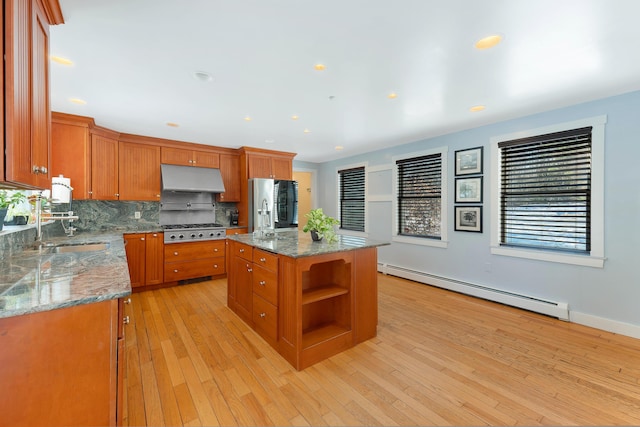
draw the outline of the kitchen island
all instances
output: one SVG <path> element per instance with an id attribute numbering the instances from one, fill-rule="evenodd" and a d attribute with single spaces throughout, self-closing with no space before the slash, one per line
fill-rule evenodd
<path id="1" fill-rule="evenodd" d="M 252 327 L 298 371 L 376 336 L 378 319 L 377 296 L 377 247 L 387 244 L 368 239 L 341 235 L 336 242 L 312 242 L 310 235 L 288 230 L 268 239 L 256 238 L 252 235 L 228 236 L 228 307 Z"/>
<path id="2" fill-rule="evenodd" d="M 131 290 L 122 233 L 92 233 L 80 236 L 48 239 L 46 244 L 30 247 L 0 261 L 0 397 L 0 411 L 4 425 L 120 425 L 122 412 L 124 353 L 124 305 Z"/>

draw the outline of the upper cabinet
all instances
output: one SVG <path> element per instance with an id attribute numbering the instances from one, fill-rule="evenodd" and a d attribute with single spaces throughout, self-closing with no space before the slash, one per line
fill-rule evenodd
<path id="1" fill-rule="evenodd" d="M 159 201 L 161 181 L 160 174 L 160 158 L 161 148 L 157 146 L 127 142 L 119 142 L 119 200 Z"/>
<path id="2" fill-rule="evenodd" d="M 167 164 L 213 168 L 220 168 L 220 155 L 217 153 L 202 151 L 187 149 L 168 147 L 162 147 L 161 152 L 161 163 Z"/>
<path id="3" fill-rule="evenodd" d="M 292 180 L 292 161 L 295 154 L 290 153 L 262 150 L 245 147 L 243 147 L 241 153 L 241 162 L 244 160 L 247 173 L 245 178 L 268 178 L 288 180 Z"/>
<path id="4" fill-rule="evenodd" d="M 3 5 L 3 38 L 5 62 L 3 79 L 4 93 L 4 136 L 3 141 L 5 157 L 3 174 L 0 178 L 8 187 L 40 189 L 49 188 L 51 183 L 50 162 L 49 152 L 50 147 L 49 56 L 49 25 L 63 22 L 62 15 L 57 0 L 4 0 Z"/>
<path id="5" fill-rule="evenodd" d="M 53 177 L 61 175 L 70 178 L 73 189 L 72 198 L 78 200 L 91 199 L 91 139 L 90 128 L 93 124 L 93 119 L 88 117 L 74 116 L 53 112 L 51 123 L 51 172 Z"/>
<path id="6" fill-rule="evenodd" d="M 222 202 L 236 202 L 240 200 L 240 156 L 233 154 L 220 154 L 220 170 L 226 192 L 217 194 L 217 201 Z"/>
<path id="7" fill-rule="evenodd" d="M 91 133 L 91 185 L 90 198 L 98 200 L 119 200 L 118 166 L 118 143 L 117 134 L 110 131 L 101 131 L 93 129 Z M 73 178 L 70 183 L 73 187 Z"/>

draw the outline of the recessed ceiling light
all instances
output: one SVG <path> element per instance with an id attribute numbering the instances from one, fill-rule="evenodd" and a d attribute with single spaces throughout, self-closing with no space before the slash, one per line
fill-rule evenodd
<path id="1" fill-rule="evenodd" d="M 199 80 L 204 82 L 211 81 L 212 81 L 213 78 L 212 75 L 207 72 L 201 71 L 197 71 L 195 72 L 194 73 L 194 77 Z"/>
<path id="2" fill-rule="evenodd" d="M 484 110 L 486 107 L 483 105 L 477 105 L 470 108 L 471 113 L 472 112 L 478 112 Z"/>
<path id="3" fill-rule="evenodd" d="M 300 117 L 296 115 L 292 115 L 291 118 L 293 120 L 298 120 L 299 118 Z"/>
<path id="4" fill-rule="evenodd" d="M 475 47 L 478 49 L 487 49 L 491 48 L 495 46 L 501 42 L 503 38 L 501 35 L 497 34 L 489 36 L 483 38 L 479 40 L 475 43 Z"/>
<path id="5" fill-rule="evenodd" d="M 398 95 L 394 92 L 392 92 L 387 95 L 387 96 L 389 99 L 393 99 L 397 98 Z"/>
<path id="6" fill-rule="evenodd" d="M 249 116 L 244 117 L 244 120 L 247 121 L 247 122 L 252 120 L 253 119 Z"/>
<path id="7" fill-rule="evenodd" d="M 78 98 L 70 98 L 69 101 L 76 104 L 82 105 L 86 105 L 87 103 L 86 101 Z"/>
<path id="8" fill-rule="evenodd" d="M 326 66 L 324 64 L 318 63 L 319 64 L 315 64 L 314 69 L 318 71 L 322 71 L 326 69 Z"/>
<path id="9" fill-rule="evenodd" d="M 179 127 L 179 124 L 172 122 L 167 122 L 166 125 L 170 127 Z"/>
<path id="10" fill-rule="evenodd" d="M 340 151 L 344 149 L 344 147 L 339 145 L 337 146 L 335 146 L 335 150 L 338 151 Z"/>
<path id="11" fill-rule="evenodd" d="M 304 131 L 303 132 L 307 134 L 311 132 L 309 129 L 304 129 Z"/>
<path id="12" fill-rule="evenodd" d="M 52 56 L 54 55 L 50 56 L 51 61 L 55 62 L 62 65 L 69 66 L 73 65 L 74 63 L 70 60 L 66 58 L 58 56 Z"/>

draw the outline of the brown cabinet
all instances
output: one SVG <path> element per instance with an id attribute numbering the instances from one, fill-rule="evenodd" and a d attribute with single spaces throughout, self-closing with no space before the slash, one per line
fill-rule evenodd
<path id="1" fill-rule="evenodd" d="M 168 147 L 162 147 L 161 154 L 161 163 L 166 164 L 214 168 L 219 168 L 220 162 L 220 157 L 219 153 Z"/>
<path id="2" fill-rule="evenodd" d="M 127 142 L 120 142 L 118 150 L 119 155 L 118 168 L 119 173 L 118 176 L 119 200 L 152 201 L 160 201 L 160 195 L 161 180 L 160 175 L 160 147 L 152 145 Z"/>
<path id="3" fill-rule="evenodd" d="M 118 175 L 118 150 L 119 146 L 117 136 L 114 132 L 95 129 L 91 131 L 91 171 L 90 198 L 98 200 L 118 200 L 119 196 Z"/>
<path id="4" fill-rule="evenodd" d="M 163 233 L 133 233 L 124 235 L 126 253 L 131 283 L 132 288 L 140 288 L 145 286 L 156 285 L 160 284 L 164 282 L 164 252 Z"/>
<path id="5" fill-rule="evenodd" d="M 122 425 L 122 393 L 124 358 L 124 313 L 122 300 L 109 300 L 95 303 L 0 319 L 0 407 L 3 425 L 28 426 L 54 426 L 77 425 L 108 426 Z"/>
<path id="6" fill-rule="evenodd" d="M 213 241 L 201 241 L 181 243 L 172 243 L 164 246 L 164 278 L 165 282 L 172 282 L 210 276 L 216 276 L 226 274 L 225 261 L 225 240 L 215 240 Z"/>
<path id="7" fill-rule="evenodd" d="M 219 167 L 226 192 L 217 194 L 216 199 L 220 202 L 236 202 L 240 200 L 240 156 L 233 154 L 220 154 L 220 163 Z"/>
<path id="8" fill-rule="evenodd" d="M 93 119 L 88 117 L 74 116 L 53 112 L 51 123 L 51 171 L 53 177 L 63 175 L 71 180 L 74 200 L 83 200 L 91 198 L 91 143 L 90 128 L 93 124 Z"/>
<path id="9" fill-rule="evenodd" d="M 4 86 L 4 130 L 3 134 L 4 160 L 0 181 L 17 188 L 49 188 L 51 183 L 49 150 L 50 145 L 49 58 L 49 24 L 56 23 L 46 12 L 53 8 L 59 12 L 59 5 L 49 0 L 7 0 L 3 2 Z"/>

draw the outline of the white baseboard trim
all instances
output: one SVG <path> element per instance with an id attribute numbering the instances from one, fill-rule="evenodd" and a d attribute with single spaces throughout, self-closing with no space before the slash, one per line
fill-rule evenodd
<path id="1" fill-rule="evenodd" d="M 570 322 L 579 324 L 614 333 L 640 339 L 640 326 L 617 321 L 588 314 L 574 311 L 570 311 Z"/>

